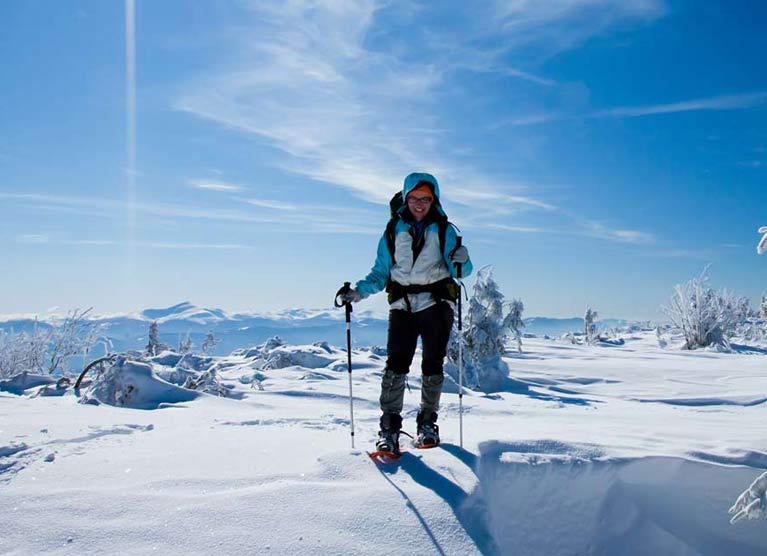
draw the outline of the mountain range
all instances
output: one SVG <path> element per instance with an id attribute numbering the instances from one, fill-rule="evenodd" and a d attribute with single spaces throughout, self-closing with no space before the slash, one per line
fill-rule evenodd
<path id="1" fill-rule="evenodd" d="M 274 336 L 278 336 L 290 344 L 309 344 L 320 341 L 326 341 L 333 345 L 342 346 L 346 343 L 345 313 L 340 309 L 292 309 L 267 313 L 230 313 L 221 309 L 202 308 L 187 301 L 164 308 L 152 308 L 120 315 L 92 316 L 89 321 L 104 327 L 103 349 L 113 351 L 143 348 L 147 343 L 150 323 L 154 321 L 158 323 L 161 341 L 175 348 L 188 335 L 197 350 L 211 331 L 220 342 L 209 352 L 216 355 L 227 354 L 236 349 L 257 345 Z M 352 319 L 352 335 L 354 346 L 386 345 L 388 321 L 368 311 L 354 311 Z M 525 319 L 524 333 L 538 335 L 560 336 L 565 333 L 583 330 L 583 318 L 562 318 L 533 317 Z M 62 317 L 40 318 L 15 316 L 0 318 L 0 330 L 20 332 L 33 330 L 35 326 L 48 328 L 51 323 L 60 321 Z M 629 321 L 610 319 L 598 322 L 601 328 L 629 325 Z"/>

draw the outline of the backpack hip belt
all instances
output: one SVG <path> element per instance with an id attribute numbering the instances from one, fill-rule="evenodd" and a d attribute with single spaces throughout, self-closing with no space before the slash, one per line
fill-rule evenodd
<path id="1" fill-rule="evenodd" d="M 390 305 L 401 299 L 404 299 L 408 311 L 413 311 L 407 294 L 415 294 L 427 292 L 438 302 L 443 300 L 455 302 L 459 293 L 459 288 L 451 276 L 430 284 L 419 284 L 403 285 L 390 279 L 387 284 L 386 291 L 388 295 L 388 301 Z"/>

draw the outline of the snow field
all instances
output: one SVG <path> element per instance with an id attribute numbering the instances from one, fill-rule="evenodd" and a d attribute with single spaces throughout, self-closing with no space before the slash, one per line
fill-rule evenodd
<path id="1" fill-rule="evenodd" d="M 356 449 L 350 450 L 348 380 L 343 349 L 316 351 L 317 346 L 283 346 L 280 368 L 264 368 L 264 352 L 215 359 L 219 380 L 237 396 L 222 398 L 195 392 L 197 398 L 178 404 L 159 376 L 168 376 L 172 368 L 155 366 L 140 390 L 152 392 L 153 410 L 78 403 L 70 391 L 59 397 L 29 397 L 0 393 L 0 554 L 31 554 L 379 554 L 470 554 L 764 554 L 767 548 L 763 522 L 744 520 L 730 526 L 727 510 L 767 464 L 763 435 L 765 366 L 761 355 L 661 350 L 650 334 L 639 335 L 616 347 L 586 347 L 539 339 L 525 339 L 525 353 L 506 358 L 513 377 L 504 391 L 486 394 L 471 392 L 464 397 L 465 447 L 458 447 L 457 396 L 446 387 L 439 419 L 444 446 L 430 450 L 409 450 L 398 463 L 378 467 L 367 458 L 378 426 L 378 388 L 385 359 L 364 349 L 353 352 Z M 405 401 L 405 429 L 414 432 L 420 384 L 417 357 Z"/>

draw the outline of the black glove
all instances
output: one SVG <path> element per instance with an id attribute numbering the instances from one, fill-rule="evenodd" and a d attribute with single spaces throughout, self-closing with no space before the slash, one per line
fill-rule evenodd
<path id="1" fill-rule="evenodd" d="M 347 290 L 340 293 L 339 296 L 340 300 L 344 303 L 356 303 L 362 300 L 363 298 L 361 294 L 356 290 L 352 288 Z"/>

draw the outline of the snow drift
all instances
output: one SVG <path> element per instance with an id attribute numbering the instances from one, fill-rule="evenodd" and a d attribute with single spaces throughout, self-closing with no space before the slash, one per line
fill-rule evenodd
<path id="1" fill-rule="evenodd" d="M 139 409 L 157 409 L 164 405 L 190 401 L 198 397 L 199 393 L 189 389 L 181 388 L 162 379 L 155 373 L 149 364 L 120 357 L 115 364 L 94 380 L 82 394 L 81 403 L 102 404 Z"/>
<path id="2" fill-rule="evenodd" d="M 733 497 L 753 475 L 753 469 L 728 467 L 672 457 L 650 457 L 631 459 L 604 458 L 598 450 L 552 442 L 540 442 L 533 444 L 509 444 L 490 442 L 482 445 L 477 472 L 480 483 L 476 496 L 481 496 L 487 513 L 487 527 L 502 555 L 526 556 L 583 554 L 636 556 L 648 554 L 721 555 L 755 556 L 767 553 L 767 539 L 763 527 L 733 528 L 722 510 L 732 503 Z"/>

